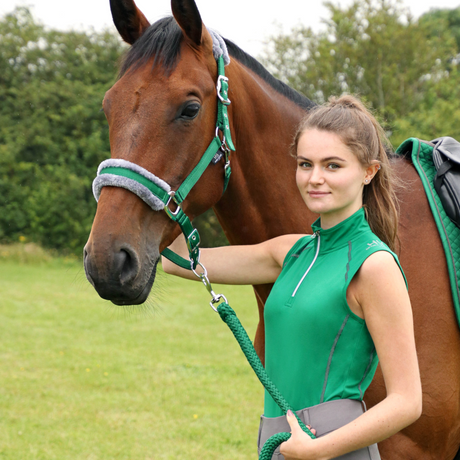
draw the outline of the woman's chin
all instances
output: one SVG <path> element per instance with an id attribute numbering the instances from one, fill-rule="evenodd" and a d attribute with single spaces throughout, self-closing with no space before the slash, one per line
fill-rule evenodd
<path id="1" fill-rule="evenodd" d="M 311 212 L 319 214 L 326 213 L 330 212 L 332 208 L 325 203 L 321 203 L 319 199 L 311 199 L 311 198 L 305 201 L 308 208 Z"/>

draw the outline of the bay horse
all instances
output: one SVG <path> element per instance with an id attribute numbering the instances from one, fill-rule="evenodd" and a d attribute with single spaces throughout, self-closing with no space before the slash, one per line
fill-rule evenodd
<path id="1" fill-rule="evenodd" d="M 161 177 L 175 190 L 198 162 L 214 135 L 216 114 L 216 62 L 213 56 L 211 35 L 203 24 L 194 0 L 171 0 L 173 17 L 165 18 L 151 25 L 132 0 L 111 0 L 112 17 L 122 38 L 131 45 L 121 68 L 119 79 L 105 95 L 103 106 L 109 125 L 112 158 L 128 160 Z M 231 156 L 232 175 L 228 188 L 223 195 L 223 161 L 211 164 L 183 203 L 184 212 L 192 219 L 212 207 L 231 244 L 254 244 L 283 234 L 307 233 L 316 217 L 305 206 L 295 185 L 295 161 L 287 152 L 299 121 L 312 106 L 312 102 L 274 78 L 256 60 L 226 39 L 231 61 L 226 70 L 230 85 L 229 96 L 231 103 L 228 114 L 236 150 Z M 460 446 L 460 337 L 449 286 L 447 267 L 440 240 L 421 183 L 413 166 L 405 158 L 394 158 L 393 162 L 400 178 L 407 186 L 399 191 L 401 214 L 399 231 L 401 263 L 407 276 L 414 316 L 416 340 L 423 387 L 423 413 L 418 422 L 379 444 L 382 460 L 453 460 Z M 84 251 L 84 263 L 87 276 L 101 297 L 120 305 L 141 304 L 147 299 L 154 281 L 160 254 L 179 234 L 179 227 L 162 212 L 155 212 L 133 193 L 119 187 L 103 187 L 92 229 Z M 264 359 L 263 305 L 271 285 L 255 286 L 260 318 L 255 340 L 256 351 Z M 378 370 L 365 398 L 369 408 L 385 397 L 385 388 L 382 375 Z"/>

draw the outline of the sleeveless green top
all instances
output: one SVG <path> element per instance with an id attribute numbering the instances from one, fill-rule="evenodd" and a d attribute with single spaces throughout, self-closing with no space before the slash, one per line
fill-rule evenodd
<path id="1" fill-rule="evenodd" d="M 275 384 L 294 410 L 298 410 L 331 400 L 347 398 L 361 400 L 374 375 L 378 362 L 374 345 L 364 320 L 353 313 L 347 304 L 346 292 L 351 280 L 368 256 L 378 251 L 389 251 L 400 265 L 397 257 L 371 230 L 366 220 L 363 207 L 354 214 L 334 227 L 324 230 L 319 227 L 319 218 L 312 226 L 314 234 L 301 238 L 291 249 L 285 259 L 283 268 L 266 302 L 264 315 L 266 338 L 266 369 Z M 264 416 L 274 417 L 284 415 L 269 394 L 265 392 Z"/>

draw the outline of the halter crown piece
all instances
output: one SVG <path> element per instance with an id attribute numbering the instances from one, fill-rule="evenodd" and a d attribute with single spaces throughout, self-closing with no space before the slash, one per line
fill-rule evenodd
<path id="1" fill-rule="evenodd" d="M 125 188 L 138 196 L 155 211 L 164 210 L 172 220 L 179 224 L 186 240 L 189 253 L 189 262 L 169 249 L 165 249 L 161 254 L 181 267 L 195 271 L 199 261 L 199 249 L 200 239 L 199 234 L 181 208 L 181 204 L 211 162 L 215 164 L 223 157 L 225 158 L 223 191 L 225 192 L 231 174 L 230 161 L 230 151 L 236 151 L 231 136 L 227 110 L 227 106 L 231 103 L 228 97 L 228 79 L 225 75 L 225 65 L 229 65 L 230 59 L 226 44 L 221 36 L 213 30 L 208 29 L 213 41 L 213 55 L 216 60 L 218 74 L 216 87 L 217 91 L 217 109 L 216 132 L 215 136 L 198 163 L 177 190 L 173 191 L 168 183 L 139 165 L 123 159 L 109 159 L 102 162 L 98 167 L 97 176 L 93 182 L 93 190 L 94 198 L 98 201 L 102 188 L 108 186 Z M 169 206 L 172 200 L 175 204 L 174 211 Z M 218 136 L 218 131 L 222 132 L 222 139 Z"/>

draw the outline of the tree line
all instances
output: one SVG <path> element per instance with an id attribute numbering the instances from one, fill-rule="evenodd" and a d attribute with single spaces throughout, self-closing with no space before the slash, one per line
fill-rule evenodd
<path id="1" fill-rule="evenodd" d="M 316 33 L 311 28 L 299 27 L 286 34 L 279 34 L 270 40 L 262 60 L 268 69 L 277 77 L 317 103 L 323 103 L 331 96 L 346 92 L 360 96 L 374 111 L 386 129 L 395 148 L 408 137 L 431 139 L 443 135 L 460 138 L 460 75 L 458 65 L 460 61 L 460 8 L 431 10 L 416 21 L 400 2 L 384 0 L 358 0 L 345 9 L 330 2 L 326 3 L 329 17 L 324 22 L 324 29 Z"/>
<path id="2" fill-rule="evenodd" d="M 114 32 L 66 32 L 47 29 L 35 20 L 27 8 L 21 7 L 0 19 L 0 242 L 7 243 L 27 239 L 48 248 L 80 254 L 89 234 L 96 207 L 91 186 L 98 164 L 110 156 L 107 122 L 100 109 L 103 96 L 116 80 L 119 60 L 126 48 Z M 318 103 L 345 92 L 359 95 L 375 112 L 387 131 L 395 148 L 405 138 L 413 136 L 429 139 L 445 134 L 460 139 L 460 9 L 431 11 L 416 21 L 399 2 L 360 0 L 345 8 L 327 2 L 328 16 L 320 32 L 301 27 L 270 38 L 261 60 L 274 75 Z M 196 219 L 206 245 L 226 243 L 212 211 Z"/>

